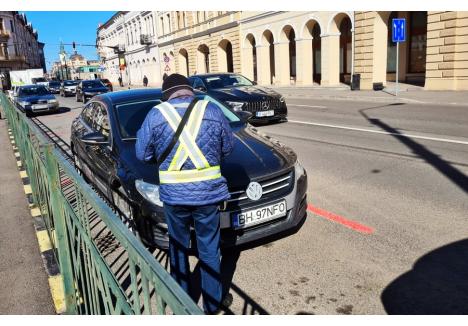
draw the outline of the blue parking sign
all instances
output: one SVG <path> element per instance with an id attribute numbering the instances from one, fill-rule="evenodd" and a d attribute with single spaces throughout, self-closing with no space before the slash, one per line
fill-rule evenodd
<path id="1" fill-rule="evenodd" d="M 400 42 L 404 42 L 405 40 L 406 33 L 405 18 L 398 18 L 396 19 L 392 19 L 392 41 L 396 43 Z"/>

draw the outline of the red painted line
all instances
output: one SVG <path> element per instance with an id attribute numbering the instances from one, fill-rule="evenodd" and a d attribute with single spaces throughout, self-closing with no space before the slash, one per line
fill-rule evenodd
<path id="1" fill-rule="evenodd" d="M 324 210 L 314 206 L 308 203 L 307 210 L 317 215 L 327 219 L 334 222 L 341 224 L 349 228 L 362 233 L 370 234 L 374 232 L 374 229 L 372 228 L 351 220 L 349 220 L 343 217 Z"/>

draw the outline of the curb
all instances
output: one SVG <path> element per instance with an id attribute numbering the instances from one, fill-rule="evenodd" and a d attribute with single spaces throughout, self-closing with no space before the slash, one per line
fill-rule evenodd
<path id="1" fill-rule="evenodd" d="M 45 270 L 48 276 L 48 282 L 56 313 L 61 314 L 65 313 L 63 282 L 59 267 L 51 240 L 44 221 L 42 217 L 40 208 L 33 203 L 32 190 L 29 178 L 23 164 L 17 147 L 16 147 L 14 138 L 10 128 L 8 128 L 8 132 L 19 171 L 19 175 L 22 181 L 24 187 L 24 191 L 28 201 L 31 216 L 34 226 L 41 256 Z M 54 232 L 51 237 L 55 237 Z"/>

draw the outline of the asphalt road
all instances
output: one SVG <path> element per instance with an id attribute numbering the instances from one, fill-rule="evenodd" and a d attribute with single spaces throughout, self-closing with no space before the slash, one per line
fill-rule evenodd
<path id="1" fill-rule="evenodd" d="M 278 139 L 295 150 L 308 173 L 309 179 L 308 195 L 310 212 L 304 225 L 297 234 L 259 247 L 241 252 L 240 256 L 229 257 L 226 274 L 233 273 L 231 290 L 234 300 L 231 310 L 237 314 L 261 313 L 282 314 L 312 313 L 317 314 L 400 314 L 423 313 L 468 314 L 468 288 L 468 225 L 468 106 L 437 106 L 414 104 L 321 100 L 288 98 L 289 122 L 259 127 L 262 131 Z M 60 98 L 63 112 L 39 117 L 68 142 L 71 121 L 80 111 L 81 103 L 75 102 L 74 98 Z"/>

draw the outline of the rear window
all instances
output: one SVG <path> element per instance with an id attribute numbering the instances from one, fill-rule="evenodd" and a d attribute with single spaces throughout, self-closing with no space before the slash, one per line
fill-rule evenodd
<path id="1" fill-rule="evenodd" d="M 101 87 L 105 87 L 102 83 L 101 81 L 95 80 L 93 81 L 89 81 L 83 82 L 83 87 L 86 88 L 92 88 Z"/>
<path id="2" fill-rule="evenodd" d="M 73 86 L 78 84 L 80 82 L 78 81 L 64 81 L 64 86 Z"/>
<path id="3" fill-rule="evenodd" d="M 59 82 L 49 82 L 49 86 L 57 87 L 61 85 L 60 84 Z"/>
<path id="4" fill-rule="evenodd" d="M 23 96 L 43 95 L 51 94 L 50 93 L 44 86 L 38 86 L 36 87 L 20 88 L 18 93 L 20 97 Z"/>

